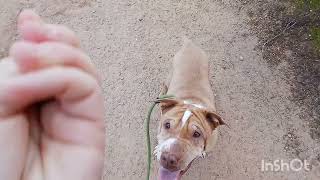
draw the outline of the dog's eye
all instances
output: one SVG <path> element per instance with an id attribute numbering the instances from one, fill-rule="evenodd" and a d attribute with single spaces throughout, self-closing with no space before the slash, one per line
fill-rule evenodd
<path id="1" fill-rule="evenodd" d="M 164 125 L 165 129 L 170 129 L 170 123 L 168 122 L 167 121 Z"/>
<path id="2" fill-rule="evenodd" d="M 196 138 L 200 137 L 202 135 L 198 132 L 196 130 L 193 134 L 193 137 Z"/>

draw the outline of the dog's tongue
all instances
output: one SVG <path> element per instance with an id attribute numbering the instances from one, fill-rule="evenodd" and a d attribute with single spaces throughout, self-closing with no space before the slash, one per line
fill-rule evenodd
<path id="1" fill-rule="evenodd" d="M 159 171 L 159 180 L 180 180 L 181 175 L 180 174 L 181 171 L 178 171 L 172 172 L 162 167 L 161 167 Z"/>

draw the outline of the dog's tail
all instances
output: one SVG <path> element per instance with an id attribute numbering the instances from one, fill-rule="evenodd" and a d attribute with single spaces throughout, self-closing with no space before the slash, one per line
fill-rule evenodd
<path id="1" fill-rule="evenodd" d="M 183 42 L 183 46 L 185 46 L 193 44 L 193 43 L 188 37 L 184 36 L 182 38 Z"/>
<path id="2" fill-rule="evenodd" d="M 190 48 L 194 51 L 198 53 L 205 54 L 205 53 L 200 47 L 187 37 L 185 36 L 182 37 L 183 41 L 183 44 L 182 49 L 189 48 Z"/>
<path id="3" fill-rule="evenodd" d="M 191 40 L 185 36 L 183 36 L 182 39 L 183 39 L 183 43 L 182 47 L 178 53 L 180 53 L 180 55 L 187 54 L 195 56 L 197 60 L 201 60 L 205 62 L 209 61 L 207 60 L 208 58 L 204 50 L 203 50 L 196 44 Z M 185 58 L 183 59 L 187 59 L 189 58 Z"/>

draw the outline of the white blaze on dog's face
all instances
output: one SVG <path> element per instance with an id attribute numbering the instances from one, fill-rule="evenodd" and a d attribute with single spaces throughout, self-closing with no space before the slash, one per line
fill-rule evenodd
<path id="1" fill-rule="evenodd" d="M 208 140 L 217 126 L 224 123 L 220 118 L 221 122 L 213 116 L 207 110 L 187 105 L 175 100 L 165 100 L 161 105 L 162 114 L 160 120 L 158 139 L 158 144 L 154 152 L 163 169 L 168 173 L 174 173 L 177 175 L 188 167 L 188 166 L 195 158 L 204 156 L 206 145 Z M 177 177 L 173 178 L 160 178 L 161 179 L 178 179 Z"/>

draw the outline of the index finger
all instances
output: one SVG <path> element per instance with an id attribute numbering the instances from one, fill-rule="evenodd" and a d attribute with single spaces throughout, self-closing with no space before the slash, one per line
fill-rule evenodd
<path id="1" fill-rule="evenodd" d="M 26 42 L 22 42 L 18 42 L 13 45 L 10 50 L 10 55 L 14 60 L 17 64 L 20 72 L 25 73 L 39 70 L 44 69 L 55 66 L 69 66 L 81 69 L 83 71 L 94 76 L 99 82 L 100 80 L 99 74 L 94 65 L 91 61 L 90 57 L 88 56 L 77 48 L 61 43 L 55 42 L 46 42 L 38 44 L 34 43 Z"/>

